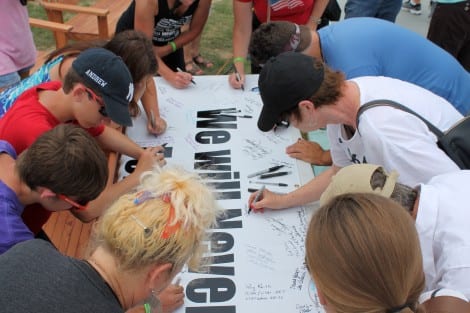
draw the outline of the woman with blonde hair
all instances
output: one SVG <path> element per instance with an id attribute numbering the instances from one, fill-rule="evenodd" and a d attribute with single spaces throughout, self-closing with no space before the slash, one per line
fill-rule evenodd
<path id="1" fill-rule="evenodd" d="M 316 285 L 320 301 L 327 312 L 368 312 L 373 313 L 424 312 L 423 307 L 418 304 L 419 297 L 424 287 L 424 276 L 419 241 L 412 218 L 401 206 L 389 199 L 378 195 L 357 193 L 359 194 L 345 194 L 334 198 L 324 204 L 312 218 L 308 229 L 306 241 L 306 262 L 310 273 Z"/>
<path id="2" fill-rule="evenodd" d="M 197 268 L 200 263 L 208 228 L 215 225 L 217 216 L 221 212 L 211 191 L 203 184 L 198 176 L 175 168 L 160 169 L 156 168 L 142 175 L 141 184 L 136 191 L 122 196 L 108 208 L 95 226 L 92 243 L 89 248 L 88 257 L 82 261 L 61 255 L 50 243 L 40 240 L 31 240 L 16 246 L 0 257 L 0 305 L 5 311 L 26 312 L 74 312 L 123 312 L 137 306 L 144 308 L 146 312 L 155 311 L 159 303 L 157 297 L 162 290 L 167 287 L 186 262 L 191 269 Z M 174 300 L 182 303 L 183 299 Z M 29 264 L 34 262 L 34 268 Z"/>

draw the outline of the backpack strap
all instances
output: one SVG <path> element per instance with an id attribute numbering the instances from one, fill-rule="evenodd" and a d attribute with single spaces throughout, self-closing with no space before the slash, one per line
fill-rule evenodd
<path id="1" fill-rule="evenodd" d="M 427 126 L 430 131 L 435 134 L 438 139 L 443 136 L 443 132 L 427 120 L 414 111 L 403 105 L 397 102 L 391 100 L 383 99 L 375 100 L 366 103 L 362 105 L 359 109 L 357 113 L 356 120 L 356 124 L 357 130 L 359 125 L 359 118 L 361 114 L 365 111 L 370 108 L 381 106 L 390 106 L 400 110 L 404 111 L 413 115 L 417 117 L 423 121 Z"/>

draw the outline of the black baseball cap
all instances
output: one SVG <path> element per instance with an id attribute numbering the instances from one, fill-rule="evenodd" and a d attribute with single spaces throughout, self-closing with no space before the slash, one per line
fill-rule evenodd
<path id="1" fill-rule="evenodd" d="M 263 67 L 259 76 L 258 84 L 263 105 L 258 121 L 258 128 L 262 131 L 268 131 L 272 130 L 282 113 L 290 110 L 296 107 L 300 101 L 309 99 L 319 88 L 324 78 L 324 69 L 322 65 L 319 69 L 315 65 L 316 59 L 297 52 L 285 52 L 269 59 Z"/>
<path id="2" fill-rule="evenodd" d="M 127 67 L 121 58 L 105 48 L 90 48 L 80 53 L 76 59 L 72 62 L 72 68 L 84 79 L 84 84 L 99 92 L 104 102 L 107 115 L 115 122 L 124 126 L 132 126 L 132 121 L 129 109 L 129 104 L 133 97 L 134 89 L 132 77 Z"/>

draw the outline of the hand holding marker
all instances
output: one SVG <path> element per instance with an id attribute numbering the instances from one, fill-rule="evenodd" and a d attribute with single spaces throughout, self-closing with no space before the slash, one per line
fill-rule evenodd
<path id="1" fill-rule="evenodd" d="M 182 72 L 184 72 L 181 68 L 177 67 L 177 71 L 180 72 L 184 73 Z M 195 85 L 196 85 L 195 81 L 192 79 L 191 78 L 191 83 Z"/>
<path id="2" fill-rule="evenodd" d="M 251 212 L 252 208 L 252 204 L 253 204 L 259 201 L 260 198 L 263 193 L 264 189 L 265 189 L 265 185 L 262 185 L 262 186 L 258 191 L 255 197 L 251 203 L 248 211 L 248 215 Z"/>

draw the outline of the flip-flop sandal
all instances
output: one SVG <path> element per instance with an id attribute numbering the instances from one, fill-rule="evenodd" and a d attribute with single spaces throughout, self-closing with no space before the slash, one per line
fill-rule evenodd
<path id="1" fill-rule="evenodd" d="M 209 60 L 204 58 L 201 54 L 196 55 L 198 56 L 193 57 L 193 60 L 197 65 L 202 66 L 206 68 L 212 68 L 214 64 Z"/>
<path id="2" fill-rule="evenodd" d="M 185 66 L 186 72 L 190 73 L 193 75 L 203 75 L 204 73 L 204 72 L 196 63 L 192 61 L 187 61 L 189 62 L 185 62 Z"/>

